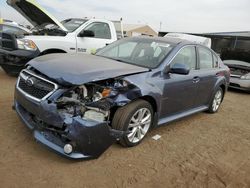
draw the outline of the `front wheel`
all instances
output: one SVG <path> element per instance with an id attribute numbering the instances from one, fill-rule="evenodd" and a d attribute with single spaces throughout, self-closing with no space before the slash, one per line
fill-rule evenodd
<path id="1" fill-rule="evenodd" d="M 210 113 L 216 113 L 218 110 L 220 106 L 223 99 L 224 93 L 221 87 L 219 87 L 216 91 L 210 104 L 208 111 Z"/>
<path id="2" fill-rule="evenodd" d="M 133 102 L 132 103 L 118 109 L 115 114 L 112 123 L 112 127 L 115 129 L 125 131 L 126 133 L 120 140 L 120 144 L 127 147 L 131 147 L 139 144 L 143 139 L 148 132 L 153 122 L 153 111 L 152 106 L 146 101 L 142 100 L 138 100 Z"/>

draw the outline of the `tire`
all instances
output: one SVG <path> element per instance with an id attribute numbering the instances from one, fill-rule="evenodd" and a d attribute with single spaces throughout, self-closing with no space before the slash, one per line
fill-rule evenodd
<path id="1" fill-rule="evenodd" d="M 211 101 L 211 102 L 209 106 L 208 112 L 210 113 L 214 113 L 218 112 L 220 106 L 224 96 L 224 93 L 221 87 L 219 87 L 215 92 Z"/>
<path id="2" fill-rule="evenodd" d="M 118 109 L 117 110 L 114 116 L 112 123 L 112 128 L 123 131 L 129 132 L 124 135 L 119 141 L 120 144 L 125 147 L 132 147 L 137 145 L 144 139 L 150 128 L 153 123 L 153 109 L 151 105 L 151 104 L 144 100 L 140 99 Z M 139 119 L 140 119 L 139 114 L 143 115 L 141 114 L 145 113 L 140 122 Z M 150 117 L 147 119 L 145 118 Z M 142 123 L 144 122 L 145 124 Z"/>

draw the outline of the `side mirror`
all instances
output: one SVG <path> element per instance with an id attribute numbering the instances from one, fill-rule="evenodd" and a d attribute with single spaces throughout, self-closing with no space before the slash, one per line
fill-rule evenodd
<path id="1" fill-rule="evenodd" d="M 79 37 L 94 37 L 95 35 L 93 31 L 89 30 L 84 30 L 80 32 L 78 36 Z"/>
<path id="2" fill-rule="evenodd" d="M 184 75 L 188 75 L 190 71 L 190 69 L 187 65 L 179 63 L 175 63 L 169 70 L 170 73 L 180 74 Z"/>

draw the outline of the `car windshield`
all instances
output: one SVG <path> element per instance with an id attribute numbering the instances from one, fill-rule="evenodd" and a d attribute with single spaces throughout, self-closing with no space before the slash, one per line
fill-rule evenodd
<path id="1" fill-rule="evenodd" d="M 96 55 L 116 60 L 122 62 L 148 68 L 154 68 L 158 67 L 161 63 L 167 56 L 174 46 L 173 44 L 168 43 L 161 40 L 154 40 L 154 38 L 129 38 L 131 39 L 126 39 L 118 41 L 100 50 Z"/>
<path id="2" fill-rule="evenodd" d="M 68 20 L 64 20 L 61 22 L 64 27 L 70 32 L 72 32 L 79 28 L 79 27 L 87 21 L 87 19 L 66 19 Z"/>

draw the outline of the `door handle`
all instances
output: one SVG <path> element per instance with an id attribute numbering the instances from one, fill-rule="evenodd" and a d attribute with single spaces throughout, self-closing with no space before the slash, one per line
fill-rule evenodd
<path id="1" fill-rule="evenodd" d="M 198 83 L 200 80 L 201 79 L 197 76 L 193 78 L 193 83 Z"/>

